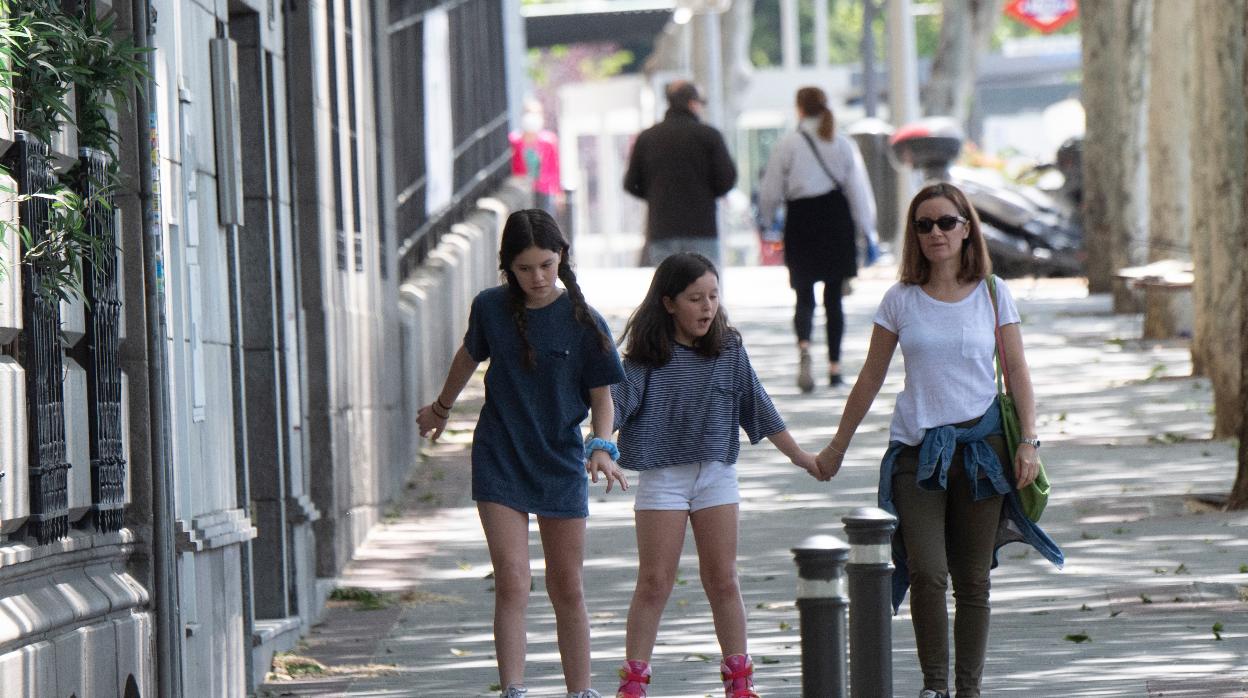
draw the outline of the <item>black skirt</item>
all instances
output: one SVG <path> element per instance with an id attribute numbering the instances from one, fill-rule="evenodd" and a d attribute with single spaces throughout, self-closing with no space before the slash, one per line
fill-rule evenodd
<path id="1" fill-rule="evenodd" d="M 855 234 L 856 228 L 847 199 L 839 188 L 819 196 L 787 201 L 784 234 L 784 247 L 785 263 L 789 270 L 791 288 L 797 288 L 819 281 L 832 282 L 856 276 L 857 268 Z"/>

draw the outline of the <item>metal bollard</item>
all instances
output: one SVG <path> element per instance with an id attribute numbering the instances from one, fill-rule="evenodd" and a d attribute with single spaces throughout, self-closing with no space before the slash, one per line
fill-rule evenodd
<path id="1" fill-rule="evenodd" d="M 849 614 L 851 689 L 851 698 L 888 698 L 892 697 L 891 621 L 893 613 L 891 598 L 891 577 L 894 569 L 891 559 L 891 538 L 897 522 L 896 518 L 884 510 L 872 506 L 852 510 L 842 521 L 851 547 L 847 567 L 849 595 L 852 601 Z"/>
<path id="2" fill-rule="evenodd" d="M 844 570 L 850 549 L 845 543 L 832 536 L 818 535 L 808 538 L 791 550 L 798 568 L 798 582 L 796 602 L 799 613 L 801 640 L 802 698 L 845 698 L 847 693 L 846 648 L 846 599 Z"/>

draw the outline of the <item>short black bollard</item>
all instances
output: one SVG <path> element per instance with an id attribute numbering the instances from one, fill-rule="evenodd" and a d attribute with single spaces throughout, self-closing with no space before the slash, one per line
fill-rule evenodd
<path id="1" fill-rule="evenodd" d="M 891 622 L 893 612 L 891 598 L 891 580 L 893 569 L 891 553 L 891 538 L 897 522 L 896 518 L 884 510 L 873 507 L 856 508 L 842 519 L 851 548 L 847 566 L 849 595 L 851 600 L 849 616 L 851 691 L 852 698 L 888 698 L 892 697 Z"/>
<path id="2" fill-rule="evenodd" d="M 846 651 L 846 599 L 844 570 L 850 547 L 832 536 L 818 535 L 806 539 L 792 550 L 798 570 L 798 584 L 796 602 L 799 614 L 801 640 L 802 698 L 845 698 L 847 694 Z"/>

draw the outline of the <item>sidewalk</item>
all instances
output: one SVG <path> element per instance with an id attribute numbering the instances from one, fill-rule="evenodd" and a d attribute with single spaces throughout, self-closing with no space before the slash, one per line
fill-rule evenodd
<path id="1" fill-rule="evenodd" d="M 1229 491 L 1236 469 L 1233 443 L 1208 441 L 1212 400 L 1208 381 L 1190 378 L 1190 356 L 1184 342 L 1139 342 L 1139 316 L 1114 316 L 1107 297 L 1088 298 L 1078 280 L 1010 281 L 1023 316 L 1025 342 L 1038 397 L 1043 454 L 1055 487 L 1043 525 L 1064 548 L 1068 564 L 1060 572 L 1021 544 L 1005 547 L 993 579 L 993 626 L 984 684 L 985 695 L 1140 696 L 1248 696 L 1248 513 L 1221 513 L 1200 499 Z M 477 379 L 456 408 L 451 430 L 430 453 L 407 491 L 404 509 L 374 531 L 338 584 L 384 592 L 379 610 L 357 610 L 358 602 L 337 603 L 297 653 L 328 664 L 331 672 L 265 684 L 260 695 L 431 696 L 454 697 L 498 695 L 492 643 L 492 583 L 487 552 L 468 492 L 468 447 L 482 388 Z M 794 597 L 796 574 L 789 548 L 816 532 L 843 537 L 839 518 L 855 506 L 874 505 L 879 457 L 885 447 L 892 401 L 903 379 L 899 352 L 884 388 L 855 439 L 841 474 L 822 484 L 792 466 L 768 443 L 743 447 L 739 467 L 742 494 L 740 568 L 760 691 L 768 697 L 800 696 L 800 639 Z M 754 365 L 800 443 L 816 450 L 830 438 L 848 390 L 819 387 L 813 395 L 801 396 L 793 383 L 796 359 L 791 330 L 791 297 L 783 268 L 730 268 L 725 275 L 725 307 L 745 337 Z M 631 494 L 603 494 L 600 484 L 592 490 L 584 588 L 591 613 L 596 688 L 613 691 L 635 571 Z M 719 696 L 717 647 L 689 536 L 678 583 L 667 608 L 654 657 L 656 698 Z M 528 684 L 533 698 L 564 695 L 551 610 L 544 593 L 536 525 L 531 540 L 535 585 L 530 607 Z M 581 272 L 587 298 L 618 330 L 650 281 L 648 269 Z M 893 271 L 871 269 L 846 300 L 845 364 L 851 377 L 865 356 L 871 318 Z M 892 624 L 895 696 L 914 697 L 921 687 L 907 605 Z"/>

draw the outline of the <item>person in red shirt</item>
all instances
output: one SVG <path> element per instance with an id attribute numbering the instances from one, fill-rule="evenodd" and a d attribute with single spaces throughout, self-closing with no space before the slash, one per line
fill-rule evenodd
<path id="1" fill-rule="evenodd" d="M 535 206 L 557 217 L 557 207 L 562 204 L 562 193 L 557 134 L 545 128 L 543 110 L 539 102 L 532 100 L 526 103 L 520 129 L 509 134 L 512 151 L 512 174 L 528 178 L 534 195 Z"/>

